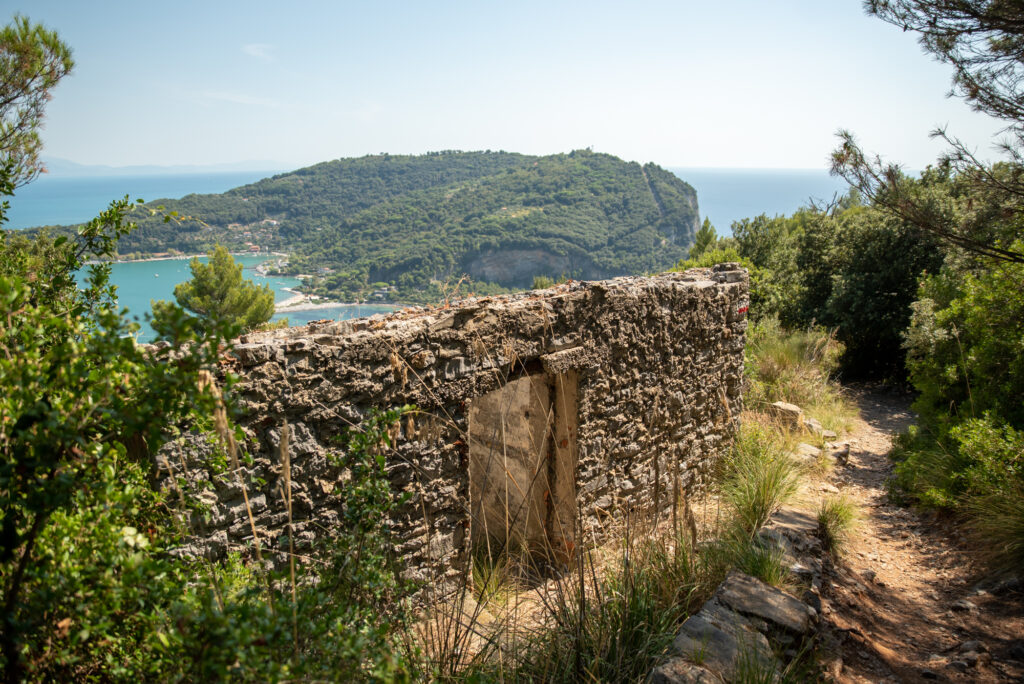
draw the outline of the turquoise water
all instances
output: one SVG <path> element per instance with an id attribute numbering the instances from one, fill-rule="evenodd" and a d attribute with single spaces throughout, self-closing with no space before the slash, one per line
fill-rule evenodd
<path id="1" fill-rule="evenodd" d="M 45 225 L 64 225 L 85 222 L 109 205 L 110 201 L 127 195 L 149 201 L 168 198 L 179 198 L 191 193 L 218 193 L 268 177 L 274 173 L 253 171 L 202 174 L 65 178 L 44 176 L 18 190 L 10 202 L 8 221 L 3 228 L 14 229 Z M 188 258 L 113 264 L 111 280 L 117 287 L 119 304 L 128 309 L 129 317 L 140 324 L 139 341 L 151 341 L 155 334 L 144 318 L 151 310 L 151 300 L 164 299 L 173 300 L 173 287 L 191 277 Z M 276 315 L 272 320 L 287 318 L 292 326 L 323 319 L 343 320 L 389 311 L 394 307 L 375 305 L 339 305 L 335 307 Z M 266 257 L 239 256 L 235 260 L 243 264 L 243 275 L 259 285 L 269 284 L 278 303 L 294 295 L 284 288 L 293 288 L 301 283 L 298 279 L 283 277 L 263 277 L 256 274 L 255 266 L 266 261 Z"/>
<path id="2" fill-rule="evenodd" d="M 112 265 L 111 282 L 116 285 L 119 305 L 128 309 L 130 318 L 140 324 L 138 339 L 143 342 L 151 341 L 156 335 L 145 319 L 145 314 L 151 311 L 151 300 L 163 299 L 173 300 L 174 286 L 192 277 L 187 258 L 170 260 L 118 263 Z M 313 320 L 331 319 L 342 320 L 371 315 L 375 313 L 390 311 L 394 307 L 378 305 L 339 305 L 335 307 L 275 315 L 272 320 L 287 318 L 291 326 L 302 325 Z M 275 293 L 275 301 L 279 302 L 295 295 L 284 288 L 293 288 L 300 284 L 299 279 L 276 276 L 260 276 L 254 271 L 257 265 L 267 260 L 266 257 L 236 256 L 236 261 L 243 264 L 243 276 L 252 280 L 258 285 L 268 284 Z"/>
<path id="3" fill-rule="evenodd" d="M 172 198 L 177 199 L 192 193 L 218 193 L 268 177 L 274 173 L 254 171 L 179 175 L 92 177 L 79 178 L 42 176 L 35 181 L 17 190 L 11 202 L 6 229 L 17 229 L 47 225 L 66 225 L 86 222 L 108 206 L 111 201 L 129 195 L 131 200 L 142 199 L 149 201 Z"/>

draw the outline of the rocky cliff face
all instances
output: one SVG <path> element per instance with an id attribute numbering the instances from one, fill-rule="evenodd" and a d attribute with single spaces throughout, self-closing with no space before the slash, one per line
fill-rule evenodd
<path id="1" fill-rule="evenodd" d="M 515 538 L 553 563 L 577 545 L 601 539 L 607 526 L 630 510 L 667 510 L 704 484 L 713 465 L 731 444 L 740 412 L 748 285 L 746 272 L 733 263 L 650 278 L 631 277 L 601 282 L 572 282 L 543 291 L 467 300 L 447 309 L 409 309 L 389 315 L 248 335 L 236 347 L 228 368 L 240 376 L 235 391 L 243 414 L 239 421 L 252 462 L 239 475 L 219 473 L 210 465 L 211 446 L 200 435 L 170 444 L 157 457 L 162 470 L 191 478 L 209 509 L 183 553 L 218 554 L 253 542 L 240 487 L 246 486 L 263 548 L 275 550 L 286 526 L 279 447 L 284 420 L 289 424 L 295 531 L 300 544 L 309 545 L 337 524 L 347 474 L 329 458 L 335 437 L 356 426 L 374 409 L 415 403 L 421 410 L 394 427 L 386 468 L 393 490 L 410 496 L 390 522 L 410 577 L 453 587 L 464 571 L 470 547 L 488 537 Z"/>
<path id="2" fill-rule="evenodd" d="M 555 254 L 541 249 L 511 249 L 488 250 L 490 251 L 472 257 L 465 263 L 465 271 L 476 280 L 500 283 L 515 287 L 530 287 L 535 276 L 542 275 L 553 277 L 564 275 L 583 280 L 598 279 L 607 276 L 588 259 Z"/>

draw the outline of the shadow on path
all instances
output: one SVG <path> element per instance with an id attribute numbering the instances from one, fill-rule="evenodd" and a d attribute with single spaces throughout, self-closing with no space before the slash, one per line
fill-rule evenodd
<path id="1" fill-rule="evenodd" d="M 838 682 L 928 682 L 941 681 L 988 682 L 1024 681 L 1024 594 L 1010 587 L 997 592 L 980 588 L 981 572 L 952 520 L 890 503 L 885 485 L 893 470 L 889 455 L 892 435 L 907 428 L 914 421 L 907 397 L 875 392 L 866 387 L 851 387 L 848 392 L 859 407 L 864 422 L 850 435 L 851 451 L 848 465 L 835 467 L 830 480 L 857 503 L 861 510 L 862 522 L 825 588 L 825 616 L 832 644 L 843 665 L 832 669 Z M 970 641 L 982 642 L 972 652 Z"/>

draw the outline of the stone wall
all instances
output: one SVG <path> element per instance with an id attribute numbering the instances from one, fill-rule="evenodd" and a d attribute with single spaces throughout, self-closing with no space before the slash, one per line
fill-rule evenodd
<path id="1" fill-rule="evenodd" d="M 241 377 L 233 392 L 239 401 L 246 451 L 253 459 L 243 472 L 263 547 L 277 548 L 288 523 L 281 494 L 280 433 L 285 419 L 291 427 L 292 493 L 296 538 L 307 545 L 337 524 L 345 473 L 328 458 L 336 437 L 357 424 L 373 409 L 413 404 L 420 408 L 394 428 L 395 446 L 387 453 L 387 473 L 394 490 L 412 495 L 390 520 L 411 577 L 450 583 L 459 580 L 471 545 L 488 539 L 544 548 L 553 559 L 595 541 L 628 510 L 667 510 L 706 483 L 710 468 L 731 444 L 740 411 L 748 286 L 747 273 L 732 263 L 710 269 L 596 282 L 572 282 L 541 291 L 466 300 L 447 308 L 415 308 L 365 319 L 319 322 L 303 327 L 243 336 L 226 368 Z M 161 467 L 211 483 L 201 496 L 208 509 L 186 551 L 215 555 L 253 543 L 238 481 L 209 466 L 210 445 L 196 438 L 175 441 L 157 456 Z"/>

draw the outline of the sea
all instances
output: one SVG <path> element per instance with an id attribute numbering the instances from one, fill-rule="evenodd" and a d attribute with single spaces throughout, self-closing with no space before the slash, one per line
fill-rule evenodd
<path id="1" fill-rule="evenodd" d="M 146 314 L 151 312 L 151 301 L 165 299 L 173 302 L 175 285 L 191 278 L 190 258 L 155 260 L 116 263 L 112 265 L 111 281 L 117 288 L 118 304 L 128 309 L 128 316 L 140 324 L 137 339 L 141 342 L 149 342 L 155 338 L 155 333 L 146 320 Z M 304 310 L 275 314 L 271 321 L 287 319 L 290 326 L 303 325 L 314 320 L 330 319 L 341 320 L 362 317 L 394 310 L 393 306 L 362 304 L 342 304 L 326 308 Z M 300 280 L 289 277 L 262 275 L 255 268 L 266 261 L 268 257 L 241 255 L 235 257 L 235 262 L 243 264 L 243 277 L 251 280 L 259 286 L 268 285 L 275 292 L 275 301 L 280 302 L 296 295 L 294 288 L 301 284 Z M 199 257 L 202 262 L 206 263 L 207 257 Z"/>
<path id="2" fill-rule="evenodd" d="M 125 197 L 144 200 L 175 199 L 194 193 L 217 193 L 262 179 L 274 173 L 256 171 L 198 174 L 92 177 L 43 177 L 17 190 L 10 203 L 6 228 L 18 229 L 37 226 L 81 223 L 93 217 L 113 200 Z M 730 235 L 733 222 L 763 214 L 770 216 L 788 215 L 811 202 L 828 202 L 848 191 L 844 180 L 832 177 L 825 169 L 736 169 L 675 167 L 668 169 L 696 188 L 701 218 L 708 217 L 720 235 Z M 155 334 L 144 319 L 152 300 L 173 298 L 173 286 L 192 277 L 187 258 L 114 264 L 111 279 L 118 288 L 119 303 L 141 324 L 137 339 L 144 342 L 152 340 Z M 340 305 L 335 307 L 275 315 L 274 320 L 287 318 L 290 325 L 299 325 L 318 319 L 349 319 L 391 310 L 387 305 Z M 299 281 L 292 278 L 259 275 L 255 269 L 266 257 L 242 256 L 235 258 L 243 264 L 245 277 L 273 288 L 277 302 L 291 297 Z"/>
<path id="3" fill-rule="evenodd" d="M 791 214 L 800 208 L 815 203 L 819 205 L 833 201 L 848 192 L 849 186 L 845 180 L 833 176 L 825 169 L 746 169 L 669 167 L 671 171 L 695 188 L 702 221 L 707 216 L 721 237 L 731 235 L 731 227 L 734 222 L 764 214 L 770 217 Z"/>

